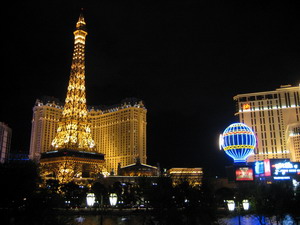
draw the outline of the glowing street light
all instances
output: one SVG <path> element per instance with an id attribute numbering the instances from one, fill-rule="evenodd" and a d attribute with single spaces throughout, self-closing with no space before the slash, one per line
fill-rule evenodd
<path id="1" fill-rule="evenodd" d="M 243 200 L 242 205 L 243 203 L 243 209 L 247 211 L 248 209 L 249 211 L 250 204 L 248 200 Z"/>
<path id="2" fill-rule="evenodd" d="M 86 197 L 87 205 L 90 207 L 94 206 L 95 201 L 95 197 L 94 193 L 88 193 Z"/>
<path id="3" fill-rule="evenodd" d="M 110 205 L 112 206 L 116 206 L 117 202 L 117 194 L 115 193 L 111 193 L 109 197 Z"/>
<path id="4" fill-rule="evenodd" d="M 235 209 L 235 204 L 234 200 L 227 200 L 227 204 L 229 212 L 230 211 L 234 211 Z M 246 199 L 242 201 L 242 205 L 244 210 L 246 211 L 249 210 L 250 204 L 248 200 Z M 241 208 L 239 202 L 238 203 L 237 209 L 238 215 L 238 222 L 239 220 L 238 224 L 241 225 L 240 212 Z"/>
<path id="5" fill-rule="evenodd" d="M 229 211 L 234 211 L 235 207 L 235 203 L 234 200 L 227 200 L 227 204 Z"/>

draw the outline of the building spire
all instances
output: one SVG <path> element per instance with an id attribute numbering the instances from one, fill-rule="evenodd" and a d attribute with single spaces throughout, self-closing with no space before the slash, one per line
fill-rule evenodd
<path id="1" fill-rule="evenodd" d="M 83 12 L 82 13 L 83 9 L 81 9 L 81 12 L 77 23 L 76 24 L 76 29 L 79 30 L 86 30 L 86 24 L 84 19 Z"/>
<path id="2" fill-rule="evenodd" d="M 70 76 L 65 103 L 61 119 L 59 121 L 56 135 L 51 145 L 56 149 L 71 149 L 92 151 L 95 147 L 94 141 L 91 136 L 91 125 L 89 121 L 86 103 L 85 82 L 85 42 L 87 34 L 85 21 L 82 13 L 81 12 L 74 33 L 74 49 L 72 62 Z"/>

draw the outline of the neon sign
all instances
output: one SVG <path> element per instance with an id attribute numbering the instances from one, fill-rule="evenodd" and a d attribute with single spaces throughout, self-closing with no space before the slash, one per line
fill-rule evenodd
<path id="1" fill-rule="evenodd" d="M 248 157 L 249 155 L 253 154 L 255 146 L 256 146 L 256 138 L 254 133 L 251 129 L 251 128 L 246 125 L 242 123 L 233 123 L 225 129 L 223 133 L 222 138 L 220 138 L 220 144 L 224 150 L 226 154 L 233 158 L 234 159 L 234 163 L 244 163 Z"/>
<path id="2" fill-rule="evenodd" d="M 266 159 L 265 161 L 264 159 L 264 175 L 267 176 L 271 176 L 271 170 L 270 163 L 270 159 Z"/>
<path id="3" fill-rule="evenodd" d="M 289 162 L 281 162 L 272 165 L 273 173 L 274 175 L 279 176 L 285 176 L 285 175 L 293 173 L 300 174 L 300 168 L 297 167 L 299 167 L 298 164 L 293 163 Z"/>
<path id="4" fill-rule="evenodd" d="M 253 181 L 254 179 L 253 173 L 253 169 L 250 167 L 238 167 L 235 172 L 236 174 L 236 181 Z"/>
<path id="5" fill-rule="evenodd" d="M 274 177 L 274 180 L 288 180 L 291 178 L 288 176 L 284 176 L 280 177 Z"/>
<path id="6" fill-rule="evenodd" d="M 255 164 L 255 168 L 254 166 L 255 172 L 255 173 L 257 176 L 261 176 L 264 175 L 264 162 L 260 161 L 256 161 Z"/>
<path id="7" fill-rule="evenodd" d="M 247 103 L 242 105 L 243 110 L 250 110 L 251 107 L 250 104 Z"/>
<path id="8" fill-rule="evenodd" d="M 289 159 L 266 159 L 264 160 L 255 162 L 254 167 L 255 177 L 271 177 L 275 180 L 285 180 L 289 179 L 293 176 L 298 175 L 300 175 L 300 163 L 296 162 L 292 162 L 291 163 Z"/>

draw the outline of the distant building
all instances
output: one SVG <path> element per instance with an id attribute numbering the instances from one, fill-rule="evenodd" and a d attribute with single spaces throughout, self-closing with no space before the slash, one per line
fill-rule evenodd
<path id="1" fill-rule="evenodd" d="M 235 115 L 239 116 L 239 121 L 249 126 L 255 132 L 257 139 L 257 145 L 253 155 L 248 158 L 249 162 L 257 161 L 267 159 L 273 159 L 288 158 L 292 161 L 300 161 L 300 87 L 298 86 L 293 87 L 290 85 L 286 85 L 273 91 L 260 92 L 243 94 L 239 94 L 234 97 L 237 111 Z"/>
<path id="2" fill-rule="evenodd" d="M 188 182 L 191 186 L 197 187 L 201 186 L 202 182 L 203 174 L 203 169 L 201 168 L 172 168 L 168 170 L 168 174 L 172 180 L 173 185 L 175 186 L 184 182 Z"/>
<path id="3" fill-rule="evenodd" d="M 0 122 L 0 163 L 4 163 L 8 161 L 9 160 L 9 156 L 11 144 L 12 129 L 5 124 L 6 123 Z"/>
<path id="4" fill-rule="evenodd" d="M 118 171 L 118 176 L 142 176 L 146 177 L 151 176 L 158 176 L 160 175 L 159 168 L 157 167 L 152 166 L 144 164 L 141 163 L 140 160 L 137 160 L 137 162 L 133 164 L 128 165 L 123 167 L 119 164 Z"/>

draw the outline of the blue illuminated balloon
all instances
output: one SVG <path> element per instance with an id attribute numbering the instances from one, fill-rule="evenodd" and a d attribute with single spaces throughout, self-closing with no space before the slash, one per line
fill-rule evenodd
<path id="1" fill-rule="evenodd" d="M 253 154 L 254 149 L 256 145 L 256 138 L 254 132 L 246 125 L 242 123 L 233 123 L 225 129 L 221 138 L 221 145 L 224 150 L 226 154 L 233 158 L 235 163 L 240 163 L 245 162 L 249 155 Z"/>

